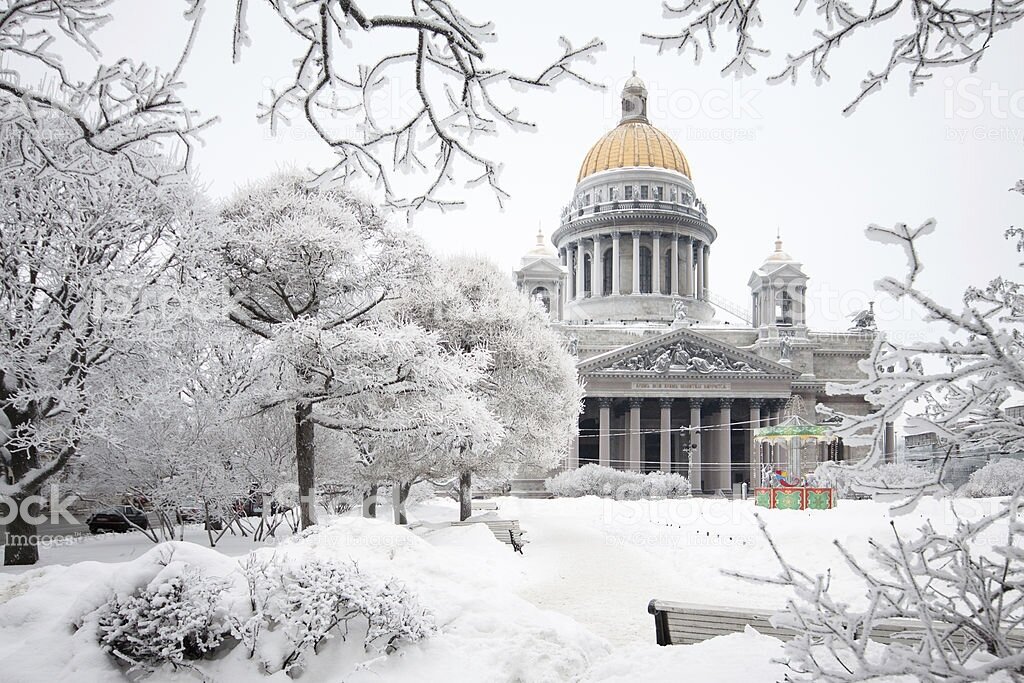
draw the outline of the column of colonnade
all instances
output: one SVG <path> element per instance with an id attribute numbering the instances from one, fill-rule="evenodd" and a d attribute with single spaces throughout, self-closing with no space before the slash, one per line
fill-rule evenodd
<path id="1" fill-rule="evenodd" d="M 753 486 L 760 485 L 762 463 L 770 463 L 774 468 L 784 463 L 785 453 L 766 444 L 755 444 L 752 437 L 757 428 L 779 424 L 785 402 L 779 399 L 747 398 L 682 398 L 661 397 L 657 399 L 659 409 L 658 430 L 659 436 L 658 469 L 667 472 L 674 471 L 672 439 L 677 432 L 672 426 L 676 401 L 687 404 L 689 409 L 689 423 L 678 431 L 688 436 L 688 444 L 675 457 L 686 456 L 688 463 L 687 474 L 695 491 L 705 490 L 732 489 L 733 409 L 737 400 L 749 401 L 749 420 L 738 431 L 744 432 L 744 449 L 748 458 L 746 479 Z M 598 464 L 636 471 L 644 470 L 642 410 L 646 400 L 641 397 L 616 398 L 610 397 L 596 397 L 598 409 Z M 621 435 L 619 457 L 612 458 L 613 436 L 611 430 L 615 400 L 621 401 L 620 408 L 624 410 Z M 578 441 L 574 440 L 569 462 L 570 467 L 579 465 Z"/>
<path id="2" fill-rule="evenodd" d="M 664 294 L 704 299 L 708 290 L 710 244 L 687 234 L 634 230 L 628 234 L 632 239 L 630 294 L 640 294 L 640 269 L 636 259 L 644 236 L 650 236 L 652 249 L 651 278 L 651 294 Z M 591 297 L 604 296 L 604 271 L 603 266 L 606 238 L 610 238 L 612 266 L 610 295 L 623 294 L 622 269 L 621 232 L 614 230 L 575 239 L 560 249 L 561 264 L 569 269 L 570 275 L 562 297 L 565 303 L 586 298 L 585 279 L 585 259 L 589 241 Z M 664 292 L 664 238 L 669 241 L 667 248 L 671 254 L 668 292 Z"/>

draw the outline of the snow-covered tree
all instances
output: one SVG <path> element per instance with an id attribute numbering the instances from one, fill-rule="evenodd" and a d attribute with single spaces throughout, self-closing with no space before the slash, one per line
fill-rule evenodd
<path id="1" fill-rule="evenodd" d="M 906 299 L 922 309 L 924 320 L 937 330 L 937 340 L 900 344 L 890 341 L 884 333 L 878 336 L 869 357 L 859 364 L 867 378 L 852 384 L 828 384 L 828 392 L 863 396 L 874 408 L 867 415 L 859 416 L 824 411 L 843 420 L 835 431 L 849 443 L 866 442 L 872 445 L 871 463 L 884 451 L 884 425 L 908 411 L 914 429 L 935 432 L 949 443 L 978 447 L 999 453 L 1017 452 L 1024 448 L 1024 422 L 1001 409 L 1012 394 L 1024 390 L 1024 292 L 1020 283 L 1008 277 L 996 277 L 985 285 L 968 287 L 959 310 L 945 306 L 915 285 L 923 268 L 918 241 L 935 230 L 935 222 L 931 219 L 914 230 L 901 223 L 892 228 L 873 225 L 867 229 L 868 238 L 903 249 L 909 264 L 905 277 L 886 277 L 876 284 L 880 290 L 898 300 Z M 1012 189 L 1024 195 L 1024 181 Z M 1007 236 L 1019 236 L 1011 229 Z"/>
<path id="2" fill-rule="evenodd" d="M 125 496 L 148 501 L 157 514 L 164 539 L 173 538 L 175 524 L 196 519 L 178 519 L 180 508 L 198 508 L 209 529 L 217 519 L 230 524 L 239 513 L 238 503 L 252 491 L 280 482 L 280 470 L 291 471 L 291 441 L 280 455 L 281 410 L 252 415 L 250 394 L 261 370 L 251 366 L 252 342 L 225 321 L 203 319 L 192 323 L 183 316 L 167 335 L 175 340 L 153 355 L 143 346 L 95 378 L 108 400 L 95 407 L 90 417 L 92 435 L 83 441 L 72 484 L 83 499 L 117 504 Z"/>
<path id="3" fill-rule="evenodd" d="M 796 636 L 786 644 L 787 663 L 792 672 L 786 680 L 834 683 L 904 680 L 947 682 L 1021 680 L 1024 675 L 1024 654 L 1019 647 L 1020 625 L 1024 620 L 1024 528 L 1019 517 L 1023 498 L 1019 492 L 994 510 L 977 521 L 958 520 L 953 532 L 939 532 L 927 521 L 914 538 L 904 538 L 892 525 L 893 539 L 872 539 L 867 559 L 836 541 L 844 560 L 864 589 L 866 601 L 857 607 L 831 593 L 829 575 L 812 575 L 792 565 L 773 541 L 762 520 L 758 520 L 781 568 L 774 576 L 732 574 L 741 578 L 789 587 L 794 592 L 784 611 L 772 618 L 774 625 L 795 630 Z M 876 628 L 899 619 L 906 631 L 885 647 L 869 638 Z M 1000 541 L 989 550 L 993 536 Z"/>
<path id="4" fill-rule="evenodd" d="M 35 128 L 21 120 L 0 122 L 0 333 L 0 437 L 7 474 L 2 491 L 16 505 L 35 492 L 68 463 L 88 429 L 90 409 L 103 398 L 92 381 L 98 367 L 116 360 L 121 353 L 142 344 L 158 347 L 182 302 L 174 297 L 175 288 L 188 281 L 192 261 L 204 244 L 197 230 L 194 188 L 186 181 L 154 183 L 135 173 L 132 158 L 77 148 L 80 130 L 72 118 L 43 111 Z M 96 159 L 90 173 L 54 173 L 35 156 L 41 149 L 56 166 Z M 35 563 L 37 556 L 35 545 L 6 545 L 6 562 L 13 564 Z M 19 517 L 7 529 L 34 539 L 34 526 Z"/>
<path id="5" fill-rule="evenodd" d="M 186 169 L 196 134 L 206 123 L 181 100 L 181 73 L 201 23 L 204 9 L 194 2 L 182 4 L 189 30 L 176 63 L 164 68 L 122 56 L 109 63 L 102 62 L 101 29 L 112 20 L 110 0 L 0 0 L 0 122 L 19 127 L 21 152 L 34 167 L 44 166 L 55 172 L 95 174 L 97 167 L 112 163 L 120 168 L 126 161 L 133 171 L 153 180 Z M 57 113 L 68 123 L 60 130 L 61 153 L 55 154 L 48 122 Z"/>
<path id="6" fill-rule="evenodd" d="M 566 81 L 595 86 L 579 69 L 582 63 L 591 62 L 604 45 L 596 38 L 576 48 L 565 36 L 560 39 L 561 54 L 536 74 L 524 75 L 495 60 L 487 48 L 498 39 L 493 23 L 468 18 L 453 1 L 412 0 L 406 13 L 392 14 L 353 0 L 314 0 L 304 3 L 270 3 L 291 37 L 301 41 L 294 77 L 262 103 L 260 117 L 273 131 L 300 115 L 337 155 L 337 161 L 324 175 L 336 179 L 368 178 L 382 189 L 386 203 L 412 209 L 427 205 L 443 208 L 462 203 L 447 191 L 453 186 L 467 187 L 487 183 L 500 203 L 507 196 L 500 183 L 501 162 L 486 153 L 480 140 L 507 130 L 528 130 L 535 126 L 524 118 L 509 91 L 549 90 Z M 238 0 L 234 36 L 234 59 L 239 61 L 246 47 L 259 39 L 248 29 L 249 1 Z M 412 107 L 395 106 L 393 88 L 415 91 Z M 424 178 L 407 192 L 396 181 L 411 174 Z M 531 36 L 516 36 L 525 44 Z M 209 0 L 195 0 L 200 6 Z"/>
<path id="7" fill-rule="evenodd" d="M 897 73 L 904 71 L 908 74 L 912 93 L 941 70 L 965 66 L 974 70 L 996 37 L 1024 20 L 1024 2 L 1017 0 L 955 4 L 920 0 L 890 0 L 886 2 L 853 3 L 830 0 L 798 0 L 793 11 L 799 18 L 812 4 L 820 19 L 808 44 L 788 51 L 783 64 L 767 79 L 769 83 L 794 82 L 804 71 L 819 85 L 830 79 L 830 60 L 843 44 L 853 43 L 858 36 L 883 34 L 890 45 L 872 57 L 876 61 L 860 84 L 858 93 L 843 111 L 849 115 L 867 96 L 883 87 Z M 717 33 L 731 34 L 733 50 L 721 73 L 741 77 L 756 73 L 760 63 L 770 59 L 771 52 L 757 43 L 757 32 L 764 25 L 761 9 L 769 4 L 756 0 L 686 0 L 678 5 L 664 4 L 666 19 L 679 19 L 682 25 L 675 31 L 644 33 L 644 40 L 657 46 L 659 51 L 692 52 L 695 63 L 700 64 L 706 49 L 715 50 Z M 769 12 L 781 12 L 784 4 L 772 2 Z M 773 16 L 771 21 L 774 26 L 781 20 Z"/>
<path id="8" fill-rule="evenodd" d="M 1024 619 L 1024 528 L 1020 519 L 1024 489 L 1017 485 L 1009 499 L 975 522 L 958 519 L 952 532 L 940 531 L 926 523 L 913 538 L 895 532 L 892 540 L 872 539 L 869 562 L 837 542 L 847 564 L 864 585 L 867 603 L 856 607 L 830 594 L 828 575 L 811 575 L 794 567 L 772 544 L 781 568 L 776 577 L 746 577 L 790 586 L 795 594 L 776 623 L 794 629 L 798 635 L 785 649 L 798 680 L 829 681 L 890 680 L 894 675 L 932 681 L 983 681 L 999 673 L 1014 681 L 1024 678 L 1024 655 L 1014 640 Z M 1019 451 L 1024 441 L 1024 424 L 1000 409 L 1012 392 L 1024 391 L 1023 304 L 1019 283 L 999 276 L 984 286 L 968 288 L 959 311 L 943 305 L 916 286 L 916 280 L 923 268 L 918 241 L 935 227 L 930 220 L 914 231 L 901 224 L 893 228 L 869 227 L 869 237 L 902 247 L 910 265 L 904 278 L 886 277 L 877 286 L 897 299 L 907 298 L 923 309 L 926 320 L 946 333 L 937 340 L 898 344 L 880 336 L 869 358 L 860 363 L 868 378 L 850 385 L 829 384 L 827 391 L 863 396 L 873 407 L 866 417 L 826 411 L 842 420 L 836 431 L 849 443 L 860 438 L 873 446 L 854 474 L 869 472 L 884 451 L 884 424 L 908 411 L 917 426 L 936 432 L 951 443 L 987 448 L 994 452 Z M 868 648 L 869 636 L 885 619 L 914 619 L 910 634 L 902 642 Z M 908 511 L 921 496 L 941 488 L 937 479 L 932 485 L 909 486 L 900 493 L 913 495 L 893 512 Z M 1020 237 L 1020 231 L 1011 229 L 1008 235 Z M 1024 182 L 1013 189 L 1024 193 Z"/>
<path id="9" fill-rule="evenodd" d="M 409 315 L 442 334 L 447 343 L 468 353 L 483 350 L 490 356 L 486 379 L 476 388 L 505 430 L 497 448 L 485 448 L 469 439 L 450 452 L 449 468 L 459 477 L 461 519 L 470 516 L 471 483 L 473 474 L 509 478 L 521 466 L 551 468 L 563 459 L 580 412 L 582 393 L 572 355 L 568 353 L 564 340 L 550 327 L 546 318 L 527 296 L 518 292 L 509 277 L 490 262 L 475 258 L 452 258 L 437 271 L 435 284 L 409 303 Z"/>
<path id="10" fill-rule="evenodd" d="M 407 229 L 396 227 L 377 208 L 339 189 L 312 185 L 307 178 L 295 174 L 278 176 L 243 190 L 221 211 L 223 274 L 231 300 L 230 319 L 260 340 L 254 351 L 275 378 L 276 386 L 257 400 L 259 410 L 285 405 L 294 408 L 297 471 L 303 527 L 314 523 L 315 425 L 364 438 L 399 434 L 443 421 L 471 387 L 480 381 L 485 355 L 444 347 L 440 335 L 395 317 L 390 304 L 426 278 L 429 262 L 422 242 Z"/>

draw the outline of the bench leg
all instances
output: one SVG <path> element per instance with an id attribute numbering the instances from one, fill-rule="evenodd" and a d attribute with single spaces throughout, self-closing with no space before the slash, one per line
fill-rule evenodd
<path id="1" fill-rule="evenodd" d="M 656 631 L 656 638 L 658 646 L 667 646 L 671 644 L 667 613 L 663 611 L 655 611 L 654 616 Z"/>
<path id="2" fill-rule="evenodd" d="M 511 543 L 515 552 L 519 552 L 521 555 L 523 554 L 522 545 L 521 543 L 517 542 L 512 530 L 508 530 Z"/>

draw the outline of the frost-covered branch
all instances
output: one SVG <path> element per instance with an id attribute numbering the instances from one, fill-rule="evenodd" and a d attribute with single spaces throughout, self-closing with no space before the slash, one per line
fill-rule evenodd
<path id="1" fill-rule="evenodd" d="M 500 129 L 529 130 L 535 125 L 521 116 L 518 105 L 502 103 L 508 90 L 551 89 L 565 81 L 600 87 L 579 69 L 604 47 L 598 39 L 576 46 L 563 36 L 560 40 L 561 54 L 536 74 L 527 76 L 489 63 L 486 46 L 498 38 L 492 23 L 475 23 L 446 0 L 412 0 L 409 15 L 376 14 L 356 0 L 317 0 L 301 3 L 270 3 L 289 33 L 304 43 L 290 83 L 272 93 L 261 106 L 260 119 L 274 131 L 301 116 L 338 157 L 321 177 L 331 179 L 367 178 L 381 189 L 387 204 L 412 210 L 431 205 L 443 209 L 461 204 L 445 192 L 453 186 L 488 185 L 501 205 L 507 195 L 500 182 L 501 163 L 482 152 L 479 139 L 496 135 Z M 360 34 L 405 39 L 406 49 L 396 52 L 381 50 L 369 62 L 357 64 L 347 47 Z M 248 1 L 237 0 L 233 50 L 236 62 L 252 41 L 247 25 Z M 406 174 L 425 178 L 408 192 L 395 181 Z M 394 93 L 395 83 L 416 93 L 408 107 Z"/>
<path id="2" fill-rule="evenodd" d="M 111 22 L 110 0 L 0 0 L 0 122 L 18 125 L 25 134 L 17 157 L 9 155 L 3 162 L 25 164 L 37 169 L 46 167 L 62 172 L 92 173 L 115 156 L 128 160 L 135 172 L 153 181 L 188 168 L 196 135 L 207 123 L 180 98 L 184 84 L 179 75 L 196 39 L 204 9 L 198 2 L 190 2 L 185 15 L 191 29 L 176 64 L 166 70 L 123 57 L 110 64 L 101 63 L 102 51 L 95 39 L 99 30 Z M 70 155 L 66 159 L 50 154 L 45 127 L 41 126 L 48 112 L 57 112 L 73 125 L 76 134 L 69 142 Z"/>
<path id="3" fill-rule="evenodd" d="M 884 426 L 906 412 L 915 413 L 915 425 L 927 428 L 953 443 L 975 445 L 997 452 L 1013 452 L 1024 447 L 1024 424 L 1001 409 L 1014 390 L 1024 387 L 1024 347 L 1022 343 L 1022 301 L 1019 283 L 995 277 L 987 286 L 967 289 L 960 311 L 944 306 L 914 284 L 923 267 L 918 248 L 919 238 L 932 232 L 935 222 L 930 220 L 914 231 L 901 224 L 892 229 L 872 225 L 867 231 L 870 238 L 903 248 L 909 263 L 905 278 L 885 277 L 876 286 L 896 299 L 909 299 L 923 310 L 925 322 L 940 324 L 950 335 L 937 340 L 898 345 L 879 335 L 868 358 L 858 364 L 867 377 L 853 384 L 830 383 L 826 389 L 835 394 L 862 395 L 874 408 L 864 416 L 842 414 L 819 406 L 822 413 L 843 419 L 836 432 L 852 443 L 869 438 L 873 446 L 872 463 L 883 450 Z"/>
<path id="4" fill-rule="evenodd" d="M 838 682 L 891 680 L 902 675 L 929 681 L 984 681 L 997 672 L 1003 672 L 1015 681 L 1024 677 L 1024 657 L 1019 644 L 1024 632 L 1024 526 L 1020 521 L 1021 490 L 1008 500 L 998 502 L 996 510 L 971 523 L 957 517 L 954 531 L 941 533 L 926 522 L 914 539 L 904 538 L 893 524 L 893 539 L 888 543 L 870 539 L 867 560 L 836 540 L 835 544 L 849 569 L 864 588 L 864 600 L 856 607 L 831 595 L 829 575 L 812 575 L 793 566 L 781 553 L 759 515 L 758 523 L 780 567 L 778 574 L 766 577 L 727 571 L 728 575 L 758 583 L 766 582 L 789 587 L 794 593 L 783 611 L 772 618 L 774 626 L 792 629 L 797 635 L 785 645 L 786 662 L 794 673 L 786 680 Z M 868 641 L 885 636 L 879 627 L 901 624 L 904 632 L 885 646 Z"/>
<path id="5" fill-rule="evenodd" d="M 877 91 L 898 72 L 907 71 L 912 93 L 943 69 L 966 66 L 973 72 L 997 34 L 1013 27 L 1024 19 L 1024 0 L 997 0 L 965 6 L 934 0 L 898 0 L 854 4 L 837 0 L 797 0 L 794 13 L 801 16 L 811 4 L 824 25 L 815 29 L 812 40 L 807 47 L 789 52 L 782 69 L 768 78 L 768 83 L 795 82 L 800 73 L 807 72 L 818 85 L 830 79 L 830 59 L 852 38 L 871 32 L 898 31 L 886 54 L 872 56 L 878 66 L 869 70 L 860 84 L 858 93 L 843 111 L 849 115 L 870 94 Z M 704 55 L 704 42 L 710 50 L 715 48 L 714 35 L 720 31 L 735 34 L 734 54 L 722 72 L 741 77 L 757 71 L 756 59 L 769 57 L 769 52 L 756 46 L 752 29 L 762 24 L 757 0 L 691 0 L 680 7 L 665 6 L 666 17 L 683 21 L 683 28 L 668 34 L 643 34 L 646 40 L 658 46 L 659 50 L 693 51 L 695 62 L 699 63 Z"/>

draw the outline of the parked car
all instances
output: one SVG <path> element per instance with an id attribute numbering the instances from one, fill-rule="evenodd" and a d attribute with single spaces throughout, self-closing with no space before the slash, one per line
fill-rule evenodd
<path id="1" fill-rule="evenodd" d="M 195 506 L 179 506 L 177 509 L 177 521 L 179 524 L 190 523 L 198 523 L 203 521 L 205 516 L 202 508 Z"/>
<path id="2" fill-rule="evenodd" d="M 180 524 L 204 523 L 206 516 L 203 507 L 193 506 L 179 506 L 177 509 L 177 522 Z M 215 530 L 219 530 L 223 528 L 223 519 L 214 513 L 210 521 L 209 528 Z"/>
<path id="3" fill-rule="evenodd" d="M 98 511 L 89 516 L 86 522 L 91 533 L 96 534 L 106 532 L 126 532 L 136 527 L 148 530 L 149 524 L 147 516 L 142 510 L 130 505 L 120 505 Z"/>
<path id="4" fill-rule="evenodd" d="M 280 504 L 269 495 L 259 492 L 255 492 L 248 497 L 243 503 L 242 508 L 245 517 L 255 517 L 262 516 L 264 509 L 264 496 L 270 500 L 270 504 L 268 514 L 275 515 L 288 510 L 289 506 Z"/>

